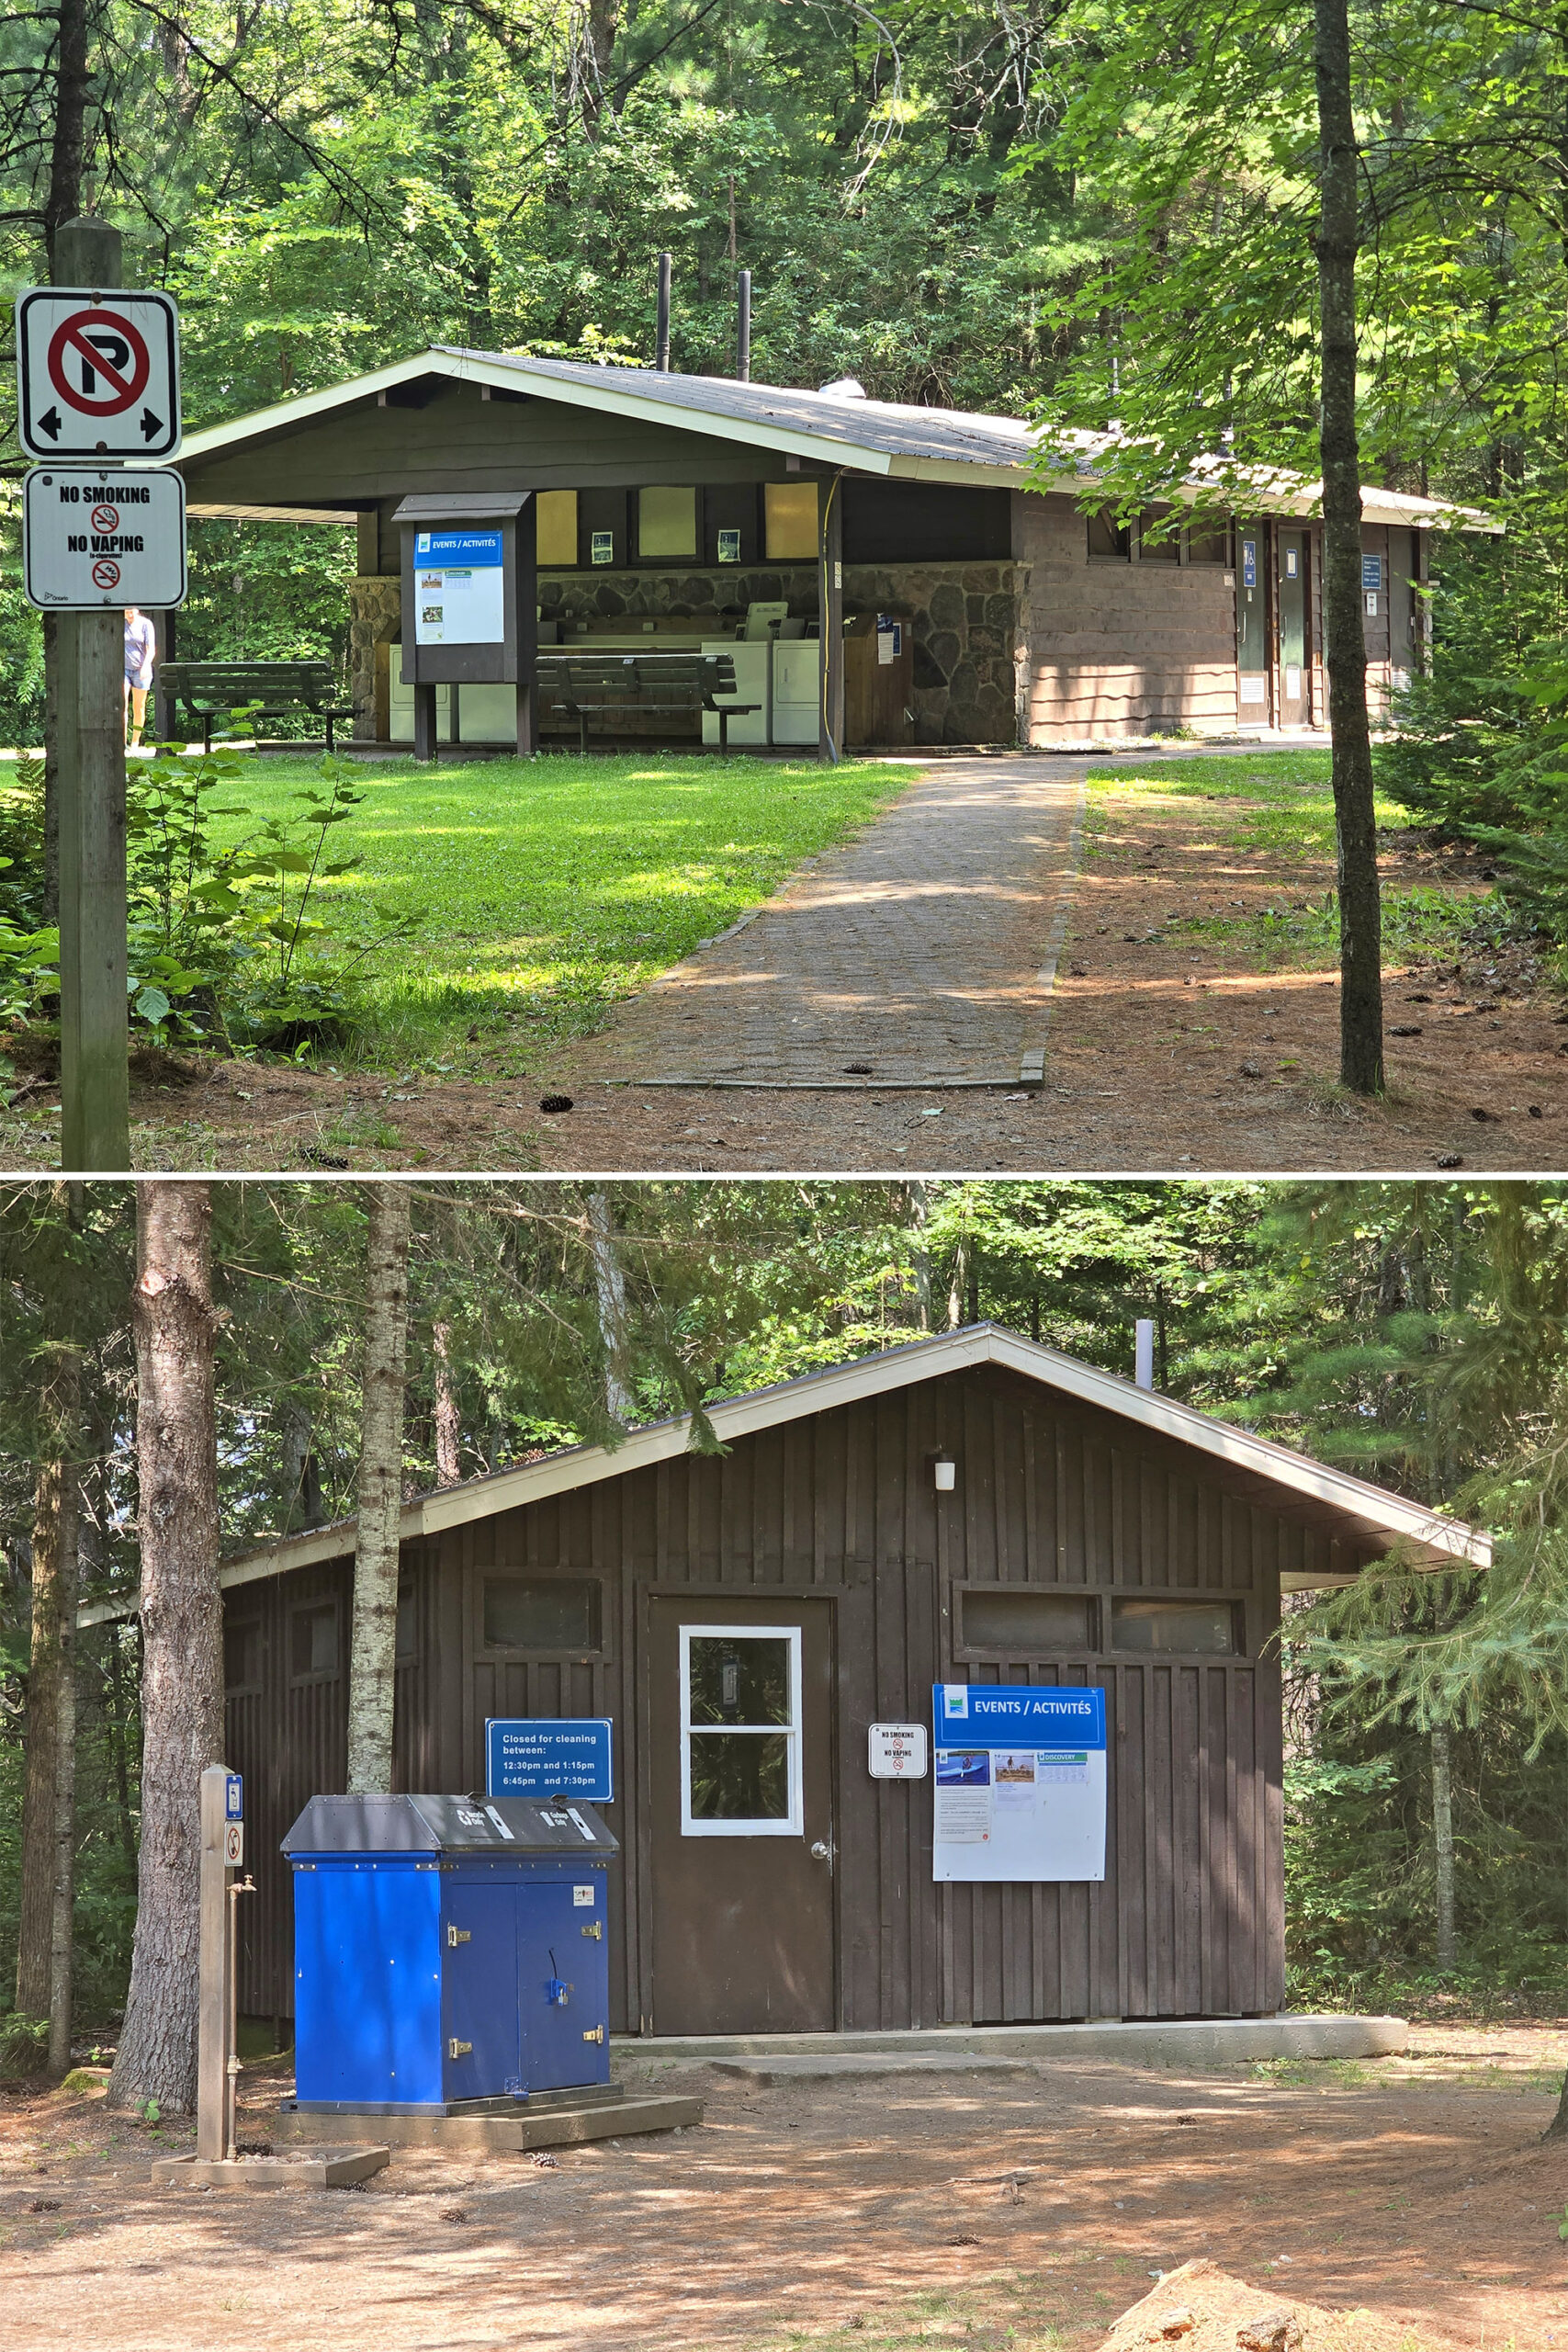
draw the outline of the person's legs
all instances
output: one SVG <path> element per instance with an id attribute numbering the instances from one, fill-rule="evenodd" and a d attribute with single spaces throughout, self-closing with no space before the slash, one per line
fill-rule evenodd
<path id="1" fill-rule="evenodd" d="M 130 748 L 139 748 L 144 723 L 148 689 L 127 683 L 130 710 Z"/>
<path id="2" fill-rule="evenodd" d="M 122 709 L 128 719 L 131 690 L 131 681 L 129 673 L 124 675 L 123 685 Z M 125 729 L 122 723 L 122 733 Z"/>

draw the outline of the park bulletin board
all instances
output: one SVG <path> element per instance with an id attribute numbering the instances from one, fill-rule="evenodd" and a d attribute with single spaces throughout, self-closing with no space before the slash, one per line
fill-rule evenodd
<path id="1" fill-rule="evenodd" d="M 937 1882 L 1101 1882 L 1104 1877 L 1107 1761 L 1104 1694 L 1100 1690 L 938 1683 L 933 1690 L 933 1879 Z"/>

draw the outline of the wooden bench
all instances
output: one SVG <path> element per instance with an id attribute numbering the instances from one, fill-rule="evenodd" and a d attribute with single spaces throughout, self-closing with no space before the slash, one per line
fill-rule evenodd
<path id="1" fill-rule="evenodd" d="M 626 711 L 693 714 L 713 712 L 718 719 L 720 753 L 728 750 L 728 720 L 731 716 L 752 715 L 761 707 L 718 700 L 738 691 L 733 656 L 688 653 L 558 651 L 540 651 L 537 660 L 539 711 L 560 710 L 579 723 L 581 752 L 587 753 L 590 716 Z"/>
<path id="2" fill-rule="evenodd" d="M 155 684 L 160 699 L 158 733 L 172 733 L 175 712 L 182 707 L 201 725 L 204 752 L 210 752 L 213 723 L 241 709 L 255 717 L 279 717 L 306 712 L 324 721 L 327 751 L 334 750 L 334 722 L 355 717 L 355 709 L 337 701 L 340 689 L 332 664 L 323 659 L 286 662 L 164 662 L 157 671 Z"/>

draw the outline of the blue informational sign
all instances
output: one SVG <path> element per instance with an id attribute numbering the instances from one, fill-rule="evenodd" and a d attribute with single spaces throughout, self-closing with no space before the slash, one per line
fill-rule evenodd
<path id="1" fill-rule="evenodd" d="M 936 1745 L 940 1747 L 1030 1747 L 1105 1750 L 1106 1743 L 1104 1692 L 1100 1689 L 976 1684 L 939 1684 L 934 1687 Z"/>
<path id="2" fill-rule="evenodd" d="M 415 551 L 417 562 L 466 567 L 499 567 L 502 561 L 502 533 L 452 531 L 423 531 L 416 534 Z"/>
<path id="3" fill-rule="evenodd" d="M 1104 1877 L 1107 1758 L 1105 1696 L 1098 1688 L 938 1684 L 933 1690 L 933 1879 L 937 1882 L 1098 1882 Z"/>
<path id="4" fill-rule="evenodd" d="M 1361 562 L 1361 586 L 1364 591 L 1378 591 L 1383 586 L 1382 556 L 1362 556 Z"/>
<path id="5" fill-rule="evenodd" d="M 231 1822 L 243 1821 L 243 1777 L 230 1772 L 226 1777 L 225 1798 L 225 1819 Z"/>
<path id="6" fill-rule="evenodd" d="M 1255 588 L 1257 584 L 1257 544 L 1255 540 L 1244 538 L 1242 542 L 1242 573 L 1244 587 Z"/>
<path id="7" fill-rule="evenodd" d="M 614 1802 L 612 1725 L 610 1719 L 486 1719 L 486 1787 L 488 1796 L 550 1797 L 560 1794 L 601 1804 Z"/>

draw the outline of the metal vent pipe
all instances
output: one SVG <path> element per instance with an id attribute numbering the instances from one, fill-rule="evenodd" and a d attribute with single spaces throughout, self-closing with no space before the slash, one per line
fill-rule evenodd
<path id="1" fill-rule="evenodd" d="M 1146 1391 L 1154 1388 L 1155 1325 L 1153 1319 L 1138 1318 L 1135 1323 L 1135 1385 Z"/>
<path id="2" fill-rule="evenodd" d="M 738 284 L 737 348 L 737 374 L 739 381 L 749 382 L 750 374 L 751 311 L 751 273 L 748 268 L 739 272 Z"/>
<path id="3" fill-rule="evenodd" d="M 660 252 L 658 257 L 658 311 L 656 368 L 661 372 L 669 372 L 671 351 L 671 256 L 669 252 Z"/>

